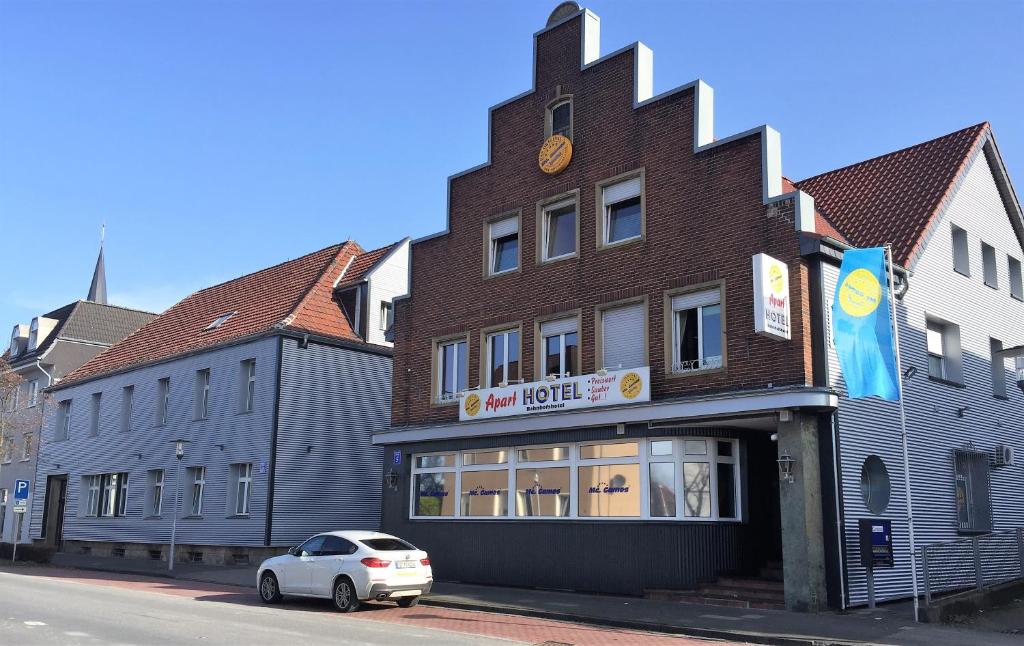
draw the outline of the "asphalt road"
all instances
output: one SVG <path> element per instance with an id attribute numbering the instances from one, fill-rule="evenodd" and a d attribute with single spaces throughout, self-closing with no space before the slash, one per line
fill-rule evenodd
<path id="1" fill-rule="evenodd" d="M 193 598 L 45 578 L 20 573 L 0 572 L 0 644 L 14 646 L 50 644 L 72 645 L 117 644 L 200 644 L 289 645 L 339 644 L 396 645 L 418 644 L 471 645 L 496 643 L 493 638 L 350 617 L 331 611 L 329 602 L 302 602 L 301 608 L 287 603 L 281 606 L 252 605 L 253 598 L 243 599 L 236 595 L 213 592 Z"/>

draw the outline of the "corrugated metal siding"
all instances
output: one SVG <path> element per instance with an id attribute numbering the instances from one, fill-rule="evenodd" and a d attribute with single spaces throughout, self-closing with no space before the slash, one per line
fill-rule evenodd
<path id="1" fill-rule="evenodd" d="M 992 396 L 989 337 L 998 338 L 1007 347 L 1024 343 L 1024 303 L 1010 298 L 1006 255 L 1022 256 L 1021 247 L 1011 227 L 984 155 L 978 156 L 914 269 L 910 290 L 898 310 L 904 371 L 913 365 L 919 372 L 906 383 L 905 393 L 910 451 L 916 541 L 920 545 L 959 538 L 957 532 L 952 451 L 970 442 L 987 452 L 1002 444 L 1014 446 L 1018 456 L 1024 456 L 1024 395 L 1015 387 L 1013 375 L 1007 370 L 1007 401 Z M 860 565 L 857 547 L 857 519 L 871 517 L 860 496 L 860 472 L 864 459 L 873 453 L 885 461 L 892 484 L 892 499 L 883 516 L 893 521 L 897 568 L 876 571 L 876 590 L 879 599 L 907 596 L 911 593 L 905 495 L 899 429 L 898 405 L 874 399 L 850 401 L 843 396 L 838 413 L 850 596 L 852 604 L 866 603 L 865 570 Z M 935 316 L 959 325 L 963 355 L 965 389 L 929 381 L 925 345 L 925 315 Z M 1024 459 L 1015 466 L 993 468 L 991 476 L 994 530 L 1024 526 Z M 951 222 L 968 231 L 972 278 L 953 271 Z M 982 283 L 981 241 L 996 247 L 1000 289 L 993 290 Z M 839 268 L 826 266 L 824 275 L 827 308 L 831 306 Z M 829 370 L 834 387 L 846 394 L 834 349 L 829 350 Z M 957 417 L 956 408 L 970 407 L 963 418 Z"/>
<path id="2" fill-rule="evenodd" d="M 380 303 L 408 293 L 409 273 L 409 242 L 405 242 L 401 247 L 393 251 L 389 258 L 380 266 L 375 269 L 369 277 L 368 306 L 368 341 L 375 344 L 391 346 L 392 344 L 385 341 L 385 332 L 381 328 Z"/>
<path id="3" fill-rule="evenodd" d="M 339 529 L 378 529 L 380 522 L 380 500 L 382 484 L 381 449 L 372 445 L 372 434 L 389 428 L 391 399 L 391 357 L 312 343 L 302 350 L 297 340 L 285 338 L 283 343 L 280 405 L 278 427 L 271 544 L 292 545 L 317 532 Z"/>
<path id="4" fill-rule="evenodd" d="M 53 441 L 56 416 L 49 418 L 41 447 L 32 507 L 31 536 L 40 539 L 46 476 L 69 473 L 64 533 L 65 540 L 82 540 L 168 543 L 172 519 L 175 465 L 173 441 L 180 437 L 191 440 L 181 464 L 182 509 L 188 501 L 186 467 L 207 466 L 203 519 L 179 518 L 177 534 L 179 544 L 263 545 L 268 474 L 261 472 L 260 464 L 270 462 L 270 443 L 277 370 L 277 338 L 267 338 L 81 384 L 56 393 L 55 400 L 73 399 L 71 437 L 65 441 Z M 129 490 L 126 517 L 115 518 L 85 517 L 78 512 L 83 475 L 108 472 L 129 472 Z M 249 518 L 228 518 L 227 489 L 230 463 L 253 463 L 252 495 Z M 239 362 L 254 357 L 257 363 L 255 411 L 239 415 Z M 147 470 L 166 470 L 162 518 L 145 520 Z M 208 420 L 194 421 L 195 371 L 209 367 L 212 373 Z M 155 426 L 157 380 L 166 377 L 172 378 L 169 420 L 165 426 Z M 134 384 L 133 431 L 121 431 L 121 407 L 122 387 Z M 98 436 L 89 436 L 89 400 L 95 392 L 102 392 Z"/>

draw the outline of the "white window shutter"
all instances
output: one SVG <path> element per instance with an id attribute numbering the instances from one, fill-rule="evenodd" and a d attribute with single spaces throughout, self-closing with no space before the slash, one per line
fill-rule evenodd
<path id="1" fill-rule="evenodd" d="M 604 202 L 606 206 L 632 198 L 640 196 L 641 192 L 641 181 L 640 177 L 635 177 L 612 185 L 604 187 Z"/>
<path id="2" fill-rule="evenodd" d="M 541 337 L 577 332 L 577 320 L 574 316 L 569 318 L 543 322 L 541 325 Z"/>
<path id="3" fill-rule="evenodd" d="M 490 226 L 490 235 L 491 239 L 497 239 L 511 234 L 518 233 L 518 217 L 511 217 L 509 218 L 494 222 Z"/>
<path id="4" fill-rule="evenodd" d="M 721 299 L 719 288 L 705 291 L 688 293 L 672 297 L 672 307 L 673 311 L 687 310 L 702 306 L 714 305 L 720 303 Z"/>
<path id="5" fill-rule="evenodd" d="M 644 338 L 644 303 L 636 303 L 604 310 L 602 314 L 602 341 L 603 355 L 601 367 L 612 369 L 620 367 L 625 368 L 640 367 L 646 365 L 646 356 Z"/>

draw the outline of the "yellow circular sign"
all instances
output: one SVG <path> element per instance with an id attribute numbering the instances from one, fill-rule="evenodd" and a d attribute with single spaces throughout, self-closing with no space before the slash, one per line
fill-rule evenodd
<path id="1" fill-rule="evenodd" d="M 628 372 L 621 378 L 619 387 L 622 395 L 628 399 L 633 399 L 639 395 L 642 389 L 642 379 L 636 372 Z"/>
<path id="2" fill-rule="evenodd" d="M 481 402 L 480 397 L 474 393 L 466 397 L 464 404 L 465 411 L 470 416 L 475 416 L 480 410 Z"/>
<path id="3" fill-rule="evenodd" d="M 880 283 L 873 273 L 865 269 L 856 269 L 847 276 L 840 287 L 839 294 L 839 303 L 844 312 L 855 317 L 864 317 L 874 312 L 878 307 L 881 301 L 881 295 L 882 289 Z"/>
<path id="4" fill-rule="evenodd" d="M 562 135 L 553 135 L 546 140 L 542 146 L 539 153 L 539 166 L 542 171 L 548 174 L 556 174 L 561 172 L 567 167 L 571 160 L 572 156 L 572 143 L 568 138 Z"/>
<path id="5" fill-rule="evenodd" d="M 783 293 L 784 287 L 784 280 L 782 268 L 777 264 L 772 264 L 769 270 L 769 283 L 773 292 L 780 295 Z"/>

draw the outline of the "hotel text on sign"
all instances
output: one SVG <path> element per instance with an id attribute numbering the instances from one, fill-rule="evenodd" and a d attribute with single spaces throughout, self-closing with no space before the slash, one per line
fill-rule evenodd
<path id="1" fill-rule="evenodd" d="M 781 340 L 791 340 L 791 334 L 788 266 L 784 263 L 764 253 L 753 256 L 753 274 L 755 333 Z"/>
<path id="2" fill-rule="evenodd" d="M 492 388 L 466 392 L 460 402 L 459 411 L 460 421 L 478 420 L 500 417 L 579 409 L 650 401 L 649 367 L 611 370 L 604 375 L 594 374 Z"/>

